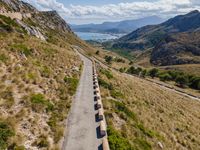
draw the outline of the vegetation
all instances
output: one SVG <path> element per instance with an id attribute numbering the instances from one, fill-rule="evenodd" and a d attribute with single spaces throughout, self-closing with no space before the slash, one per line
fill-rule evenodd
<path id="1" fill-rule="evenodd" d="M 65 77 L 64 80 L 67 85 L 68 85 L 70 94 L 73 95 L 75 92 L 77 88 L 78 84 L 78 79 L 76 78 Z"/>
<path id="2" fill-rule="evenodd" d="M 42 106 L 46 107 L 47 112 L 50 111 L 52 111 L 54 107 L 54 106 L 50 101 L 45 99 L 44 95 L 40 94 L 32 94 L 30 100 L 31 98 L 31 103 L 32 103 L 35 110 L 38 111 L 38 107 L 36 106 Z"/>
<path id="3" fill-rule="evenodd" d="M 112 79 L 113 77 L 112 73 L 108 70 L 104 69 L 101 69 L 100 72 L 104 74 L 104 76 L 105 74 L 108 79 Z"/>
<path id="4" fill-rule="evenodd" d="M 181 72 L 177 71 L 166 71 L 160 70 L 156 68 L 151 69 L 147 71 L 146 69 L 138 68 L 131 66 L 127 71 L 127 73 L 137 75 L 144 77 L 146 76 L 150 76 L 152 78 L 158 77 L 161 81 L 173 81 L 180 87 L 185 87 L 187 86 L 193 89 L 199 90 L 200 89 L 199 84 L 200 86 L 200 78 L 199 76 L 191 75 Z"/>
<path id="5" fill-rule="evenodd" d="M 111 64 L 112 60 L 113 62 L 113 57 L 112 56 L 108 56 L 106 55 L 104 59 L 105 59 L 105 61 L 109 64 Z"/>
<path id="6" fill-rule="evenodd" d="M 107 130 L 108 136 L 109 145 L 111 150 L 134 150 L 134 149 L 131 145 L 128 140 L 121 135 L 111 126 L 109 126 Z"/>
<path id="7" fill-rule="evenodd" d="M 26 45 L 22 44 L 14 44 L 10 46 L 12 51 L 17 51 L 25 55 L 26 56 L 30 56 L 32 53 L 32 49 L 29 49 Z"/>
<path id="8" fill-rule="evenodd" d="M 0 121 L 0 149 L 2 149 L 2 150 L 7 148 L 8 144 L 9 138 L 15 135 L 13 129 L 5 122 Z"/>

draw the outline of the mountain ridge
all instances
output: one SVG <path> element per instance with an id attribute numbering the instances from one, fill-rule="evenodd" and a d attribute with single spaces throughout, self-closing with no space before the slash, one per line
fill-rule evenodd
<path id="1" fill-rule="evenodd" d="M 181 38 L 180 35 L 185 35 L 180 33 L 182 33 L 189 34 L 187 35 L 192 35 L 199 34 L 200 24 L 200 12 L 197 10 L 194 11 L 187 13 L 189 14 L 181 15 L 177 16 L 168 20 L 167 21 L 157 25 L 149 25 L 138 29 L 129 34 L 122 37 L 114 41 L 109 43 L 108 48 L 122 50 L 120 51 L 125 51 L 129 53 L 133 53 L 137 52 L 142 53 L 140 52 L 145 51 L 148 49 L 152 49 L 151 62 L 156 65 L 168 65 L 172 64 L 174 65 L 178 64 L 193 63 L 198 63 L 200 62 L 195 59 L 199 59 L 197 58 L 196 57 L 197 53 L 192 53 L 192 55 L 190 59 L 190 62 L 187 58 L 186 59 L 187 55 L 185 55 L 181 58 L 175 55 L 178 55 L 178 53 L 182 53 L 182 55 L 185 51 L 195 51 L 192 48 L 198 49 L 198 45 L 197 47 L 193 46 L 193 47 L 188 48 L 177 42 L 180 41 L 176 38 Z M 172 43 L 170 42 L 167 44 L 163 41 L 167 41 L 170 37 L 175 37 L 176 40 L 173 44 L 177 46 L 181 46 L 179 48 L 184 47 L 185 50 L 182 51 L 178 50 L 176 51 L 174 46 L 173 51 L 173 53 L 168 52 L 168 63 L 164 62 L 164 56 L 162 57 L 160 52 L 161 51 L 156 48 L 161 48 L 161 46 L 158 46 L 165 43 L 165 48 L 166 48 Z M 189 45 L 191 44 L 186 41 L 191 41 L 189 36 L 185 36 L 183 37 L 188 39 L 184 41 L 188 44 Z M 163 62 L 159 62 L 161 61 L 159 58 L 160 56 L 162 59 L 163 57 Z M 156 58 L 157 55 L 159 57 L 158 58 Z M 192 60 L 193 57 L 195 60 Z M 178 34 L 179 36 L 175 36 Z M 160 61 L 156 61 L 156 59 L 158 60 Z M 190 33 L 192 32 L 193 34 Z M 174 63 L 169 63 L 172 62 Z"/>
<path id="2" fill-rule="evenodd" d="M 156 16 L 149 16 L 151 17 L 146 17 L 138 19 L 132 20 L 127 20 L 115 22 L 104 22 L 101 24 L 93 24 L 75 25 L 71 25 L 72 30 L 74 30 L 76 32 L 91 32 L 108 33 L 128 33 L 140 27 L 150 24 L 155 24 L 160 23 L 164 20 Z"/>

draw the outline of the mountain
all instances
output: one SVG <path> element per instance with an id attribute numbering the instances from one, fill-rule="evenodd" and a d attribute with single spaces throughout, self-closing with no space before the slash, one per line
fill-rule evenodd
<path id="1" fill-rule="evenodd" d="M 143 18 L 139 19 L 133 20 L 128 20 L 116 22 L 105 22 L 101 24 L 94 24 L 76 25 L 71 25 L 72 30 L 76 32 L 89 32 L 106 33 L 112 33 L 110 34 L 117 33 L 130 33 L 130 32 L 135 30 L 136 29 L 149 24 L 157 24 L 162 22 L 163 20 L 160 18 L 156 16 L 152 16 Z"/>
<path id="2" fill-rule="evenodd" d="M 71 105 L 72 98 L 75 92 L 79 80 L 81 67 L 82 63 L 76 52 L 73 49 L 73 45 L 77 45 L 84 49 L 91 49 L 74 34 L 67 23 L 61 18 L 57 12 L 53 11 L 49 11 L 41 12 L 29 4 L 16 0 L 0 0 L 0 73 L 1 71 L 0 80 L 0 150 L 11 149 L 60 149 L 60 143 L 64 133 L 65 125 L 65 121 Z"/>
<path id="3" fill-rule="evenodd" d="M 181 15 L 173 18 L 161 24 L 157 25 L 149 25 L 138 29 L 129 34 L 122 37 L 118 40 L 113 43 L 113 48 L 118 48 L 136 50 L 143 50 L 149 48 L 150 48 L 156 44 L 163 38 L 168 34 L 183 32 L 187 31 L 191 31 L 200 27 L 200 13 L 197 11 L 193 11 L 185 15 Z"/>
<path id="4" fill-rule="evenodd" d="M 200 31 L 197 31 L 193 32 L 187 32 L 170 35 L 165 38 L 160 42 L 156 45 L 152 52 L 151 57 L 151 63 L 155 65 L 159 65 L 163 66 L 170 65 L 189 64 L 200 64 Z"/>
<path id="5" fill-rule="evenodd" d="M 195 63 L 200 62 L 195 60 L 194 61 L 184 60 L 179 60 L 177 56 L 175 54 L 179 53 L 180 54 L 186 51 L 192 51 L 191 48 L 187 47 L 187 42 L 190 46 L 191 45 L 193 37 L 189 37 L 192 36 L 200 34 L 197 32 L 200 28 L 200 15 L 199 11 L 195 10 L 185 15 L 180 15 L 166 21 L 166 22 L 156 25 L 150 25 L 140 28 L 135 31 L 116 40 L 110 43 L 109 44 L 109 48 L 116 49 L 130 53 L 145 51 L 153 48 L 153 52 L 151 56 L 151 62 L 154 64 L 166 65 L 170 64 Z M 177 59 L 172 61 L 171 59 L 165 60 L 163 60 L 165 57 L 164 55 L 167 54 L 162 52 L 166 51 L 168 55 L 172 55 L 167 58 L 172 58 Z M 184 43 L 181 44 L 179 43 L 182 35 L 185 40 L 185 45 Z M 198 49 L 197 47 L 193 46 L 193 48 Z M 183 44 L 184 44 L 184 50 L 182 50 L 183 46 Z M 193 55 L 197 55 L 196 51 Z M 173 46 L 169 45 L 173 43 Z M 171 51 L 175 51 L 172 54 Z M 163 57 L 162 62 L 160 62 Z M 186 34 L 181 34 L 181 33 L 185 33 Z M 179 50 L 175 49 L 179 48 Z M 162 54 L 163 56 L 162 58 L 161 56 Z M 198 42 L 195 43 L 198 44 Z"/>

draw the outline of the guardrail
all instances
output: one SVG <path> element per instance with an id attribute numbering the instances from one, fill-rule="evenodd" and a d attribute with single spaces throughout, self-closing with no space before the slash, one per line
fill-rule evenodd
<path id="1" fill-rule="evenodd" d="M 100 122 L 100 135 L 103 139 L 102 140 L 102 146 L 103 150 L 110 150 L 108 141 L 107 136 L 107 127 L 105 119 L 103 106 L 100 92 L 98 81 L 98 76 L 96 70 L 96 65 L 94 61 L 93 62 L 93 83 L 95 98 L 94 96 L 94 101 L 96 101 L 96 108 L 98 111 L 98 119 Z"/>

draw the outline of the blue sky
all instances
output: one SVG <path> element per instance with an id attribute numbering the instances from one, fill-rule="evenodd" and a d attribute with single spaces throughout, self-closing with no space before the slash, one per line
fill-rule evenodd
<path id="1" fill-rule="evenodd" d="M 159 17 L 166 19 L 180 14 L 184 14 L 189 12 L 193 10 L 200 10 L 200 0 L 23 0 L 30 3 L 36 7 L 40 10 L 56 10 L 68 23 L 75 24 L 97 23 L 101 23 L 105 21 L 117 21 L 129 19 L 136 19 L 156 15 Z"/>

